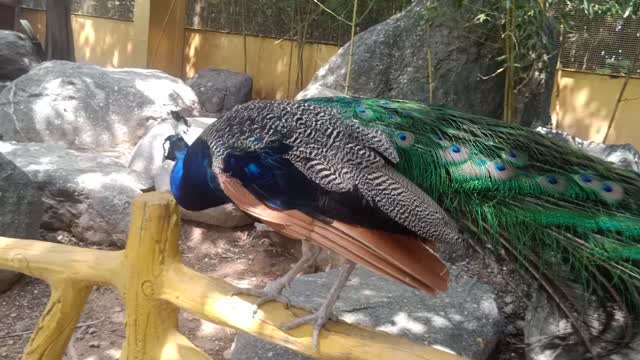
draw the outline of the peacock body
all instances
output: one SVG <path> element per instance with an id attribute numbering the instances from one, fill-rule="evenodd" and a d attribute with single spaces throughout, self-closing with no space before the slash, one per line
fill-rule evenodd
<path id="1" fill-rule="evenodd" d="M 189 192 L 201 194 L 195 205 L 200 209 L 230 202 L 243 203 L 242 197 L 227 188 L 223 179 L 232 178 L 264 207 L 259 211 L 257 205 L 243 207 L 285 234 L 298 239 L 312 239 L 376 271 L 430 293 L 447 289 L 436 277 L 446 275 L 435 259 L 425 260 L 433 248 L 446 260 L 455 260 L 468 251 L 458 228 L 463 228 L 472 242 L 496 255 L 510 258 L 531 274 L 572 321 L 586 342 L 591 337 L 578 318 L 588 304 L 607 304 L 602 308 L 624 314 L 624 332 L 611 340 L 617 348 L 632 338 L 640 308 L 640 177 L 528 129 L 441 106 L 428 106 L 409 101 L 340 97 L 290 101 L 258 101 L 239 106 L 206 129 L 175 166 L 172 185 L 177 201 L 188 208 L 195 199 Z M 332 235 L 312 236 L 294 229 L 302 215 L 332 225 Z M 427 240 L 426 250 L 418 250 L 409 239 L 412 235 Z M 380 246 L 378 232 L 398 235 Z M 372 230 L 365 234 L 348 226 Z M 275 221 L 287 213 L 285 220 Z"/>

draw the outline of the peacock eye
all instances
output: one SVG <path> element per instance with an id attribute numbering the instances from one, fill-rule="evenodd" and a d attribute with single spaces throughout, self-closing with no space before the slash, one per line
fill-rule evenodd
<path id="1" fill-rule="evenodd" d="M 356 117 L 357 116 L 364 119 L 371 119 L 375 118 L 373 111 L 361 105 L 358 105 L 355 109 L 356 113 Z"/>
<path id="2" fill-rule="evenodd" d="M 586 183 L 588 183 L 592 182 L 592 178 L 590 176 L 586 175 L 581 175 L 581 180 Z"/>
<path id="3" fill-rule="evenodd" d="M 613 187 L 609 184 L 608 183 L 604 183 L 602 186 L 602 190 L 608 193 L 612 192 L 613 191 Z"/>
<path id="4" fill-rule="evenodd" d="M 497 163 L 495 166 L 496 170 L 500 171 L 501 172 L 506 170 L 506 167 L 504 163 Z"/>
<path id="5" fill-rule="evenodd" d="M 446 147 L 443 151 L 444 159 L 448 161 L 459 162 L 466 161 L 469 157 L 469 152 L 467 148 L 463 145 L 459 144 L 453 144 Z"/>
<path id="6" fill-rule="evenodd" d="M 565 177 L 558 175 L 548 175 L 544 176 L 540 176 L 538 182 L 544 189 L 553 193 L 561 193 L 566 191 L 568 185 Z"/>
<path id="7" fill-rule="evenodd" d="M 398 132 L 395 137 L 396 139 L 396 143 L 401 146 L 403 147 L 407 147 L 411 146 L 414 142 L 414 137 L 411 133 L 405 132 Z"/>

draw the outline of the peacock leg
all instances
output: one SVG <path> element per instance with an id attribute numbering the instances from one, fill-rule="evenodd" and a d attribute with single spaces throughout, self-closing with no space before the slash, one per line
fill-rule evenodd
<path id="1" fill-rule="evenodd" d="M 261 298 L 255 304 L 256 308 L 253 314 L 255 314 L 261 305 L 271 301 L 277 301 L 289 304 L 289 300 L 282 294 L 283 290 L 290 285 L 297 275 L 304 271 L 315 259 L 320 254 L 320 248 L 308 241 L 302 240 L 302 256 L 298 262 L 283 276 L 269 283 L 264 289 L 242 288 L 236 291 L 231 295 L 243 294 L 256 296 Z"/>
<path id="2" fill-rule="evenodd" d="M 281 329 L 285 330 L 289 330 L 304 324 L 314 324 L 314 330 L 312 340 L 313 346 L 317 351 L 318 339 L 320 331 L 324 325 L 332 316 L 332 310 L 338 298 L 341 291 L 346 284 L 348 279 L 355 267 L 355 263 L 349 260 L 346 260 L 341 269 L 328 297 L 320 308 L 320 309 L 312 314 L 296 319 L 281 326 Z"/>

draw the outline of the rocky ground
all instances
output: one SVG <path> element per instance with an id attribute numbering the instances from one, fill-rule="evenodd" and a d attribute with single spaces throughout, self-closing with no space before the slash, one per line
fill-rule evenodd
<path id="1" fill-rule="evenodd" d="M 289 245 L 290 250 L 258 232 L 251 226 L 232 231 L 216 227 L 191 224 L 185 224 L 182 231 L 181 252 L 186 264 L 203 273 L 222 278 L 239 286 L 262 286 L 287 270 L 296 259 L 299 246 L 296 242 Z M 124 336 L 124 306 L 119 293 L 111 287 L 97 287 L 91 295 L 64 360 L 113 360 L 119 358 Z M 26 277 L 5 294 L 0 295 L 0 348 L 0 359 L 7 360 L 19 359 L 33 329 L 48 300 L 49 290 L 45 282 Z M 233 329 L 224 328 L 182 312 L 180 316 L 180 330 L 194 343 L 215 359 L 222 359 L 233 342 L 236 333 Z M 65 241 L 73 241 L 67 236 Z"/>

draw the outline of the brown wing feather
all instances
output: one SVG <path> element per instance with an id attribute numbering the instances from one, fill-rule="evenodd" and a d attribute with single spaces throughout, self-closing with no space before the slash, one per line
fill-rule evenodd
<path id="1" fill-rule="evenodd" d="M 219 181 L 224 192 L 240 209 L 260 219 L 282 234 L 295 239 L 313 241 L 341 255 L 374 271 L 392 278 L 409 286 L 433 293 L 446 291 L 448 287 L 448 267 L 434 252 L 434 244 L 414 236 L 396 234 L 360 227 L 337 221 L 328 223 L 317 220 L 297 210 L 287 210 L 283 211 L 271 208 L 258 200 L 236 179 L 222 174 L 218 174 Z"/>

